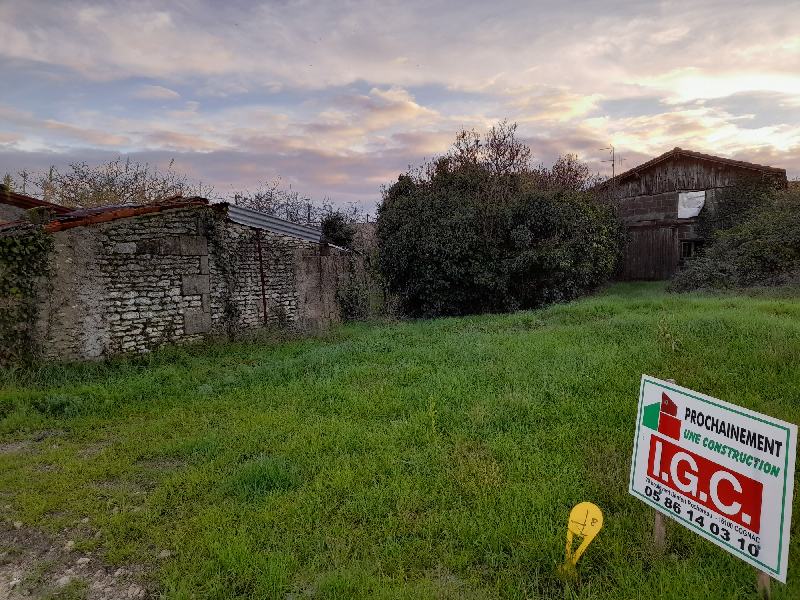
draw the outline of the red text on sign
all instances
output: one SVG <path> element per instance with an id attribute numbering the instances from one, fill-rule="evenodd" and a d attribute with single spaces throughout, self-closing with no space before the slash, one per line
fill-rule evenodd
<path id="1" fill-rule="evenodd" d="M 728 469 L 708 459 L 688 451 L 665 439 L 652 434 L 650 441 L 648 464 L 648 475 L 673 490 L 696 501 L 700 504 L 756 533 L 760 533 L 760 522 L 763 487 L 762 483 Z"/>

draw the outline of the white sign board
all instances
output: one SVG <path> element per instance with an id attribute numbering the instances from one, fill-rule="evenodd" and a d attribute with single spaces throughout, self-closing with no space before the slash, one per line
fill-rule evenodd
<path id="1" fill-rule="evenodd" d="M 797 435 L 796 426 L 648 376 L 642 376 L 640 396 L 629 486 L 629 492 L 654 508 L 780 581 L 786 582 Z"/>

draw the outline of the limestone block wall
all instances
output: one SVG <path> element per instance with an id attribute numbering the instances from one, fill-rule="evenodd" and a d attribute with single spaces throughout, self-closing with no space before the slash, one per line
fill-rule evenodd
<path id="1" fill-rule="evenodd" d="M 125 352 L 141 352 L 172 341 L 198 339 L 211 328 L 208 313 L 210 286 L 206 238 L 199 235 L 199 211 L 177 210 L 70 229 L 54 234 L 55 248 L 52 258 L 52 278 L 45 285 L 37 329 L 42 354 L 46 357 L 65 359 L 95 358 Z"/>
<path id="2" fill-rule="evenodd" d="M 336 302 L 337 290 L 346 278 L 342 265 L 346 265 L 347 252 L 315 243 L 222 220 L 218 222 L 209 234 L 211 285 L 211 307 L 213 330 L 218 333 L 235 334 L 261 327 L 306 329 L 321 327 L 340 320 L 341 315 Z"/>
<path id="3" fill-rule="evenodd" d="M 225 218 L 225 212 L 209 206 L 191 206 L 70 228 L 54 233 L 54 250 L 51 256 L 51 278 L 41 284 L 39 316 L 33 332 L 43 357 L 64 360 L 100 358 L 116 354 L 148 351 L 165 344 L 199 340 L 208 335 L 235 335 L 265 327 L 316 328 L 341 319 L 336 297 L 338 288 L 348 277 L 348 266 L 353 262 L 346 251 L 233 223 Z"/>
<path id="4" fill-rule="evenodd" d="M 214 232 L 210 234 L 211 243 L 212 301 L 212 318 L 214 330 L 221 333 L 234 334 L 260 327 L 288 325 L 296 320 L 297 304 L 292 257 L 294 247 L 308 243 L 302 241 L 223 220 L 216 224 Z"/>

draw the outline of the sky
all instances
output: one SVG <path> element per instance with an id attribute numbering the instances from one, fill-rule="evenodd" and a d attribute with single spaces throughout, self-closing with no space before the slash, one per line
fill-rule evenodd
<path id="1" fill-rule="evenodd" d="M 790 179 L 800 177 L 800 0 L 718 1 L 530 1 L 404 0 L 400 2 L 195 0 L 115 2 L 0 0 L 0 174 L 83 161 L 94 164 L 122 155 L 163 167 L 169 163 L 222 197 L 280 177 L 283 185 L 316 198 L 374 209 L 382 185 L 390 184 L 408 167 L 445 151 L 461 128 L 484 131 L 503 118 L 518 123 L 520 137 L 529 144 L 538 163 L 551 164 L 560 153 L 575 153 L 601 174 L 610 174 L 607 146 L 614 145 L 620 158 L 618 173 L 676 146 L 786 168 Z"/>

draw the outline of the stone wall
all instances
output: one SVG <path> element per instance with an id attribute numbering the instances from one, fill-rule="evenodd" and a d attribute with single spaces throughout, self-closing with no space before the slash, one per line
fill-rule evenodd
<path id="1" fill-rule="evenodd" d="M 208 234 L 210 242 L 210 266 L 212 278 L 211 309 L 214 332 L 233 334 L 261 327 L 306 329 L 320 327 L 339 320 L 340 314 L 336 302 L 336 292 L 346 277 L 346 252 L 299 239 L 222 220 Z"/>
<path id="2" fill-rule="evenodd" d="M 46 284 L 37 331 L 43 356 L 61 359 L 95 358 L 126 352 L 141 352 L 169 342 L 199 339 L 202 328 L 197 325 L 208 299 L 208 261 L 206 239 L 199 234 L 199 210 L 182 209 L 69 229 L 54 234 L 55 242 L 51 280 Z"/>
<path id="3" fill-rule="evenodd" d="M 0 202 L 0 223 L 17 221 L 23 218 L 27 210 L 21 208 Z"/>
<path id="4" fill-rule="evenodd" d="M 347 278 L 348 253 L 322 245 L 233 223 L 225 219 L 225 212 L 210 206 L 194 206 L 75 227 L 54 233 L 51 279 L 42 284 L 40 310 L 34 334 L 43 357 L 65 360 L 91 359 L 122 353 L 147 351 L 168 343 L 197 341 L 208 335 L 234 335 L 264 327 L 320 327 L 340 318 L 336 302 L 338 285 Z"/>

